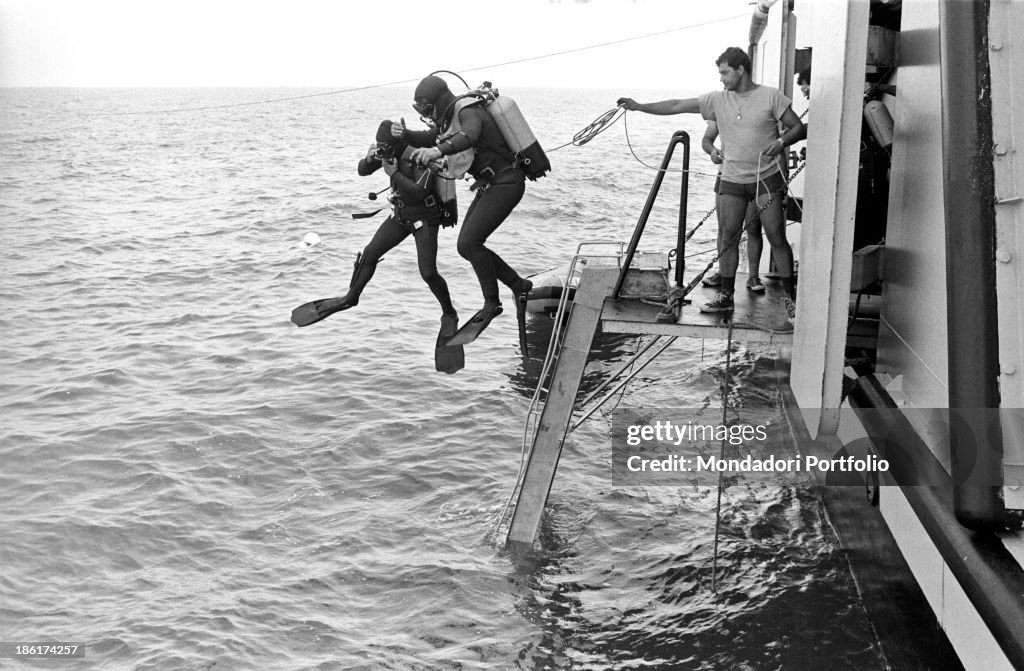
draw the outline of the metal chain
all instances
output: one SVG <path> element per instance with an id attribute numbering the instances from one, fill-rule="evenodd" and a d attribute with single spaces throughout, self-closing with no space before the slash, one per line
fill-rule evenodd
<path id="1" fill-rule="evenodd" d="M 676 295 L 673 299 L 675 303 L 672 307 L 680 306 L 682 301 L 696 286 L 713 267 L 727 250 L 739 244 L 743 234 L 747 231 L 755 219 L 773 203 L 774 199 L 770 195 L 768 201 L 753 215 L 745 222 L 743 227 L 725 244 L 714 258 L 709 262 L 704 270 L 691 280 L 681 293 Z M 806 165 L 805 159 L 785 181 L 787 187 Z"/>

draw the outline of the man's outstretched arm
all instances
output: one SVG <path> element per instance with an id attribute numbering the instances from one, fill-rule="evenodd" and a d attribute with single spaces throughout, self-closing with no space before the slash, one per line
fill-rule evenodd
<path id="1" fill-rule="evenodd" d="M 656 115 L 671 115 L 685 113 L 700 113 L 698 98 L 678 99 L 672 99 L 649 103 L 639 103 L 631 98 L 622 97 L 618 99 L 617 104 L 622 106 L 629 111 L 639 111 Z"/>

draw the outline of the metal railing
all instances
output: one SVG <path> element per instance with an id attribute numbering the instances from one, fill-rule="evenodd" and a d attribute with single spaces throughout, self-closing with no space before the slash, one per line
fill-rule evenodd
<path id="1" fill-rule="evenodd" d="M 678 288 L 683 282 L 686 234 L 686 219 L 687 215 L 690 150 L 690 137 L 688 133 L 680 130 L 673 134 L 631 238 L 619 276 L 612 294 L 612 299 L 618 299 L 641 238 L 677 145 L 683 144 L 684 150 L 677 238 L 676 255 L 675 284 Z"/>

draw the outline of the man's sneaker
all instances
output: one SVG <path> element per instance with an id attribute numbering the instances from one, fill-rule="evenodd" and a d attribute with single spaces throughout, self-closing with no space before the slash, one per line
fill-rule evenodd
<path id="1" fill-rule="evenodd" d="M 734 309 L 734 303 L 732 294 L 727 294 L 720 291 L 712 301 L 701 306 L 700 313 L 718 313 L 730 311 Z"/>
<path id="2" fill-rule="evenodd" d="M 790 324 L 795 324 L 796 314 L 796 304 L 788 295 L 784 295 L 783 299 L 783 303 L 786 314 L 787 322 Z"/>
<path id="3" fill-rule="evenodd" d="M 717 271 L 702 279 L 702 284 L 707 287 L 718 287 L 722 285 L 722 281 L 721 274 Z"/>
<path id="4" fill-rule="evenodd" d="M 756 276 L 751 276 L 748 280 L 746 284 L 746 288 L 750 291 L 757 293 L 764 293 L 766 289 L 765 285 L 761 282 L 760 278 Z"/>

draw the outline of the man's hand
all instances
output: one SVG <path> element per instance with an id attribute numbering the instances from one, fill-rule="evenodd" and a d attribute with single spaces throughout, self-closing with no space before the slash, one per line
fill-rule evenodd
<path id="1" fill-rule="evenodd" d="M 617 101 L 617 106 L 621 106 L 630 111 L 635 111 L 639 109 L 640 104 L 631 98 L 624 97 L 620 97 Z"/>
<path id="2" fill-rule="evenodd" d="M 385 173 L 390 177 L 394 175 L 398 170 L 398 159 L 391 160 L 382 162 Z"/>
<path id="3" fill-rule="evenodd" d="M 376 159 L 377 147 L 376 143 L 371 144 L 366 155 L 365 160 L 369 162 L 370 161 Z"/>
<path id="4" fill-rule="evenodd" d="M 410 157 L 413 163 L 424 166 L 433 161 L 440 160 L 442 156 L 442 152 L 438 148 L 434 147 L 435 148 L 419 148 L 415 149 Z"/>
<path id="5" fill-rule="evenodd" d="M 720 165 L 724 162 L 724 153 L 715 146 L 710 153 L 710 158 L 713 164 Z"/>
<path id="6" fill-rule="evenodd" d="M 774 157 L 784 152 L 785 146 L 781 138 L 774 141 L 766 148 L 762 151 L 763 156 Z"/>
<path id="7" fill-rule="evenodd" d="M 406 128 L 405 127 L 404 117 L 397 122 L 392 122 L 391 129 L 392 136 L 400 139 L 404 136 Z"/>

